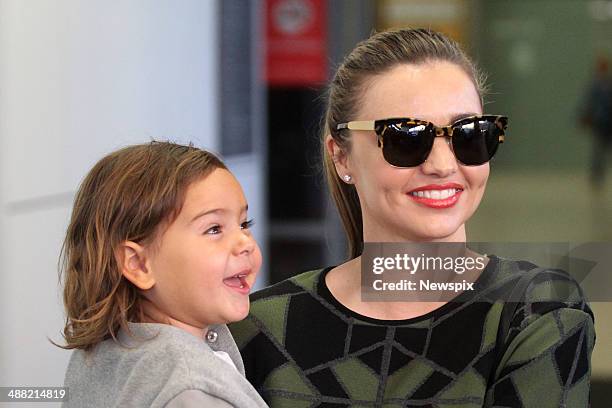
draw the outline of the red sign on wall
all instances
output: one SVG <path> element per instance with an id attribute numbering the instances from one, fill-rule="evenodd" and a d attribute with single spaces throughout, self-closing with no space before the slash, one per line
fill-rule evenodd
<path id="1" fill-rule="evenodd" d="M 307 86 L 318 85 L 325 82 L 327 78 L 327 55 L 326 0 L 266 0 L 266 81 L 271 86 Z"/>

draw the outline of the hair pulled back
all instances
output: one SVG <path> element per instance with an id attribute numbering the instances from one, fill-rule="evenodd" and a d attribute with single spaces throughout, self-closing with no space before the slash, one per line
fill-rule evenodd
<path id="1" fill-rule="evenodd" d="M 337 174 L 333 161 L 324 142 L 330 134 L 342 151 L 346 153 L 350 151 L 350 132 L 340 132 L 336 130 L 338 124 L 353 120 L 362 95 L 365 82 L 375 76 L 380 75 L 401 64 L 412 64 L 417 65 L 435 61 L 443 61 L 455 64 L 464 70 L 472 81 L 482 101 L 484 91 L 484 77 L 457 43 L 441 33 L 424 29 L 400 29 L 376 33 L 358 44 L 345 58 L 337 70 L 328 88 L 326 98 L 326 109 L 323 119 L 324 124 L 321 131 L 323 168 L 331 195 L 340 215 L 347 236 L 349 257 L 354 258 L 361 254 L 363 246 L 363 226 L 362 215 L 358 197 L 354 185 L 344 183 Z"/>

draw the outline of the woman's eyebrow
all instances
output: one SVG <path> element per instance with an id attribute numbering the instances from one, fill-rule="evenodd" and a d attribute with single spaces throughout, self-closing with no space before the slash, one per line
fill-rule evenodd
<path id="1" fill-rule="evenodd" d="M 470 113 L 463 113 L 453 115 L 450 122 L 452 124 L 462 119 L 474 116 L 478 116 L 481 114 L 472 112 Z"/>

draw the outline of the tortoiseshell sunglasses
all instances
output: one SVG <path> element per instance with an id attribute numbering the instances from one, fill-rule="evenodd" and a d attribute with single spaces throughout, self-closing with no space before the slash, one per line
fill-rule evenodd
<path id="1" fill-rule="evenodd" d="M 337 124 L 337 130 L 349 129 L 354 130 L 373 130 L 377 134 L 379 147 L 381 147 L 384 159 L 390 164 L 396 167 L 415 167 L 425 162 L 432 149 L 435 137 L 450 137 L 452 149 L 458 161 L 465 165 L 481 165 L 489 161 L 497 151 L 498 145 L 504 141 L 508 120 L 506 116 L 492 115 L 483 115 L 464 118 L 457 121 L 450 126 L 438 127 L 429 121 L 407 118 L 395 118 L 366 121 L 353 121 Z"/>

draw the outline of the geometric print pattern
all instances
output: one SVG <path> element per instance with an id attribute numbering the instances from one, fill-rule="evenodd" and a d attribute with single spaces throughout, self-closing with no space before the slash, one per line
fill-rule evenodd
<path id="1" fill-rule="evenodd" d="M 325 285 L 325 275 L 331 268 L 307 272 L 252 294 L 249 318 L 229 326 L 244 359 L 247 378 L 271 407 L 529 407 L 588 407 L 590 383 L 590 358 L 595 339 L 592 312 L 578 290 L 568 290 L 572 297 L 547 299 L 547 290 L 553 280 L 577 289 L 577 284 L 566 274 L 541 272 L 528 288 L 514 316 L 506 339 L 496 339 L 503 304 L 497 296 L 510 290 L 520 276 L 536 266 L 528 262 L 508 260 L 489 255 L 490 261 L 477 282 L 482 289 L 475 294 L 463 293 L 453 301 L 423 316 L 399 321 L 376 320 L 356 314 L 336 301 Z"/>

